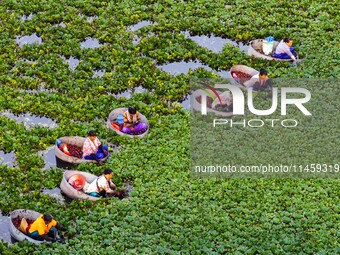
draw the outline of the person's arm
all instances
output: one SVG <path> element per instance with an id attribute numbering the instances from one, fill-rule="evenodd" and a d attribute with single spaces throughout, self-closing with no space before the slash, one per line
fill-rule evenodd
<path id="1" fill-rule="evenodd" d="M 58 222 L 56 226 L 57 229 L 62 231 L 66 231 L 69 230 Z"/>
<path id="2" fill-rule="evenodd" d="M 293 60 L 295 63 L 296 61 L 296 59 L 292 52 L 290 51 L 290 47 L 286 45 L 285 45 L 284 49 L 283 49 L 286 54 L 290 56 Z"/>
<path id="3" fill-rule="evenodd" d="M 269 88 L 270 89 L 272 89 L 273 85 L 272 79 L 268 78 L 265 83 L 265 86 Z"/>
<path id="4" fill-rule="evenodd" d="M 107 150 L 104 149 L 102 144 L 97 148 L 99 148 L 103 151 L 105 155 L 109 155 L 108 154 Z"/>
<path id="5" fill-rule="evenodd" d="M 136 115 L 137 122 L 140 122 L 141 121 L 141 117 L 139 112 L 137 112 Z"/>
<path id="6" fill-rule="evenodd" d="M 125 113 L 123 114 L 124 122 L 124 126 L 129 127 L 133 126 L 133 123 L 130 122 L 127 116 L 127 113 Z"/>
<path id="7" fill-rule="evenodd" d="M 56 239 L 47 235 L 46 233 L 45 235 L 41 235 L 41 237 L 47 241 L 54 242 L 56 241 Z"/>
<path id="8" fill-rule="evenodd" d="M 100 189 L 105 190 L 106 193 L 114 193 L 114 191 L 111 187 L 111 183 L 113 184 L 111 180 L 108 181 L 105 177 L 104 175 L 103 177 L 98 180 L 98 185 Z"/>
<path id="9" fill-rule="evenodd" d="M 101 144 L 101 143 L 99 139 L 98 138 L 97 136 L 96 138 L 96 143 L 99 147 Z"/>
<path id="10" fill-rule="evenodd" d="M 112 183 L 114 186 L 114 188 L 111 184 L 110 182 L 110 186 L 107 182 L 107 187 L 105 189 L 106 193 L 110 193 L 111 194 L 115 192 L 114 190 L 115 188 L 115 185 Z"/>
<path id="11" fill-rule="evenodd" d="M 83 157 L 90 155 L 91 155 L 89 148 L 90 139 L 87 137 L 84 142 L 82 150 L 83 152 Z"/>
<path id="12" fill-rule="evenodd" d="M 276 47 L 274 51 L 274 54 L 279 54 L 283 53 L 282 50 L 283 52 L 282 47 L 283 47 L 282 40 Z"/>
<path id="13" fill-rule="evenodd" d="M 116 186 L 112 181 L 111 179 L 109 183 L 111 189 L 114 190 L 116 189 Z"/>

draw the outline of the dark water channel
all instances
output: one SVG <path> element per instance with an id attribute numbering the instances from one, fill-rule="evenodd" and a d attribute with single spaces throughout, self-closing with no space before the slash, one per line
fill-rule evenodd
<path id="1" fill-rule="evenodd" d="M 15 241 L 11 236 L 9 230 L 10 220 L 8 216 L 5 216 L 1 214 L 1 210 L 0 212 L 0 240 L 7 242 L 14 243 Z"/>
<path id="2" fill-rule="evenodd" d="M 44 158 L 45 165 L 43 169 L 44 170 L 50 170 L 52 168 L 57 168 L 57 163 L 55 155 L 55 148 L 56 147 L 52 146 L 48 148 L 47 149 L 42 151 L 38 151 L 38 155 Z"/>
<path id="3" fill-rule="evenodd" d="M 35 126 L 39 126 L 47 128 L 55 128 L 58 126 L 57 123 L 50 118 L 38 116 L 31 114 L 28 113 L 16 115 L 8 111 L 4 111 L 6 112 L 1 112 L 0 115 L 5 116 L 14 120 L 18 123 L 24 123 L 25 127 L 29 129 Z"/>
<path id="4" fill-rule="evenodd" d="M 37 36 L 36 33 L 33 33 L 32 35 L 20 37 L 17 36 L 15 39 L 15 40 L 19 46 L 20 47 L 24 46 L 26 44 L 32 44 L 37 43 L 38 45 L 42 44 L 42 38 Z"/>
<path id="5" fill-rule="evenodd" d="M 100 44 L 98 40 L 94 38 L 88 37 L 85 41 L 80 43 L 80 48 L 83 49 L 89 49 L 98 48 L 104 45 L 102 44 Z"/>
<path id="6" fill-rule="evenodd" d="M 199 45 L 208 49 L 214 52 L 218 53 L 222 51 L 226 44 L 230 44 L 236 47 L 240 48 L 241 51 L 247 51 L 249 46 L 244 44 L 241 42 L 237 42 L 234 40 L 226 38 L 219 37 L 214 35 L 207 36 L 205 35 L 195 36 L 191 36 L 188 30 L 184 32 L 182 32 L 185 36 L 185 37 L 190 39 L 194 41 Z"/>
<path id="7" fill-rule="evenodd" d="M 15 166 L 16 154 L 14 152 L 6 153 L 2 151 L 0 151 L 0 164 L 6 164 L 11 168 Z"/>
<path id="8" fill-rule="evenodd" d="M 171 74 L 172 75 L 187 74 L 189 70 L 189 69 L 194 70 L 198 68 L 202 68 L 208 71 L 214 72 L 223 78 L 231 78 L 230 73 L 228 70 L 218 71 L 214 70 L 208 66 L 203 64 L 198 61 L 192 61 L 184 62 L 186 61 L 183 61 L 179 62 L 175 62 L 167 64 L 156 66 L 165 72 L 167 72 Z"/>

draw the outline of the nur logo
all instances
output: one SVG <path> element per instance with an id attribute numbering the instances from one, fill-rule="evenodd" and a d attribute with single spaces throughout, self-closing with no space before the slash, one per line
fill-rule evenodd
<path id="1" fill-rule="evenodd" d="M 233 107 L 232 111 L 233 115 L 244 115 L 245 111 L 245 98 L 243 92 L 240 88 L 233 85 L 227 84 L 215 84 L 214 87 L 208 86 L 208 87 L 212 92 L 205 90 L 200 90 L 206 92 L 201 94 L 201 111 L 202 115 L 207 115 L 207 97 L 209 96 L 213 99 L 215 94 L 219 101 L 221 105 L 223 103 L 219 94 L 215 89 L 226 89 L 230 91 L 232 100 Z M 285 116 L 287 113 L 287 105 L 295 105 L 304 115 L 309 116 L 313 115 L 302 105 L 308 102 L 311 98 L 311 94 L 308 90 L 303 88 L 283 87 L 281 90 L 281 115 Z M 261 110 L 255 109 L 253 102 L 253 92 L 252 88 L 247 88 L 247 105 L 250 112 L 256 115 L 263 116 L 269 115 L 275 112 L 277 108 L 278 104 L 278 88 L 272 88 L 272 104 L 270 109 L 265 110 Z M 287 93 L 299 93 L 304 95 L 304 98 L 287 98 Z"/>

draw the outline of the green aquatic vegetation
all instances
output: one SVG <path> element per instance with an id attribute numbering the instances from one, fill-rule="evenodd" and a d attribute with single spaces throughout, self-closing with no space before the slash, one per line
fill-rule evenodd
<path id="1" fill-rule="evenodd" d="M 49 129 L 36 126 L 30 129 L 4 116 L 0 116 L 0 149 L 5 152 L 15 152 L 17 167 L 0 166 L 0 209 L 4 213 L 20 208 L 52 213 L 56 218 L 69 227 L 68 239 L 65 244 L 58 243 L 36 246 L 23 242 L 9 245 L 0 241 L 0 254 L 88 254 L 94 251 L 101 254 L 176 254 L 183 253 L 206 254 L 338 254 L 338 246 L 339 192 L 337 179 L 255 179 L 191 178 L 190 173 L 190 115 L 177 104 L 190 92 L 190 79 L 195 78 L 217 77 L 215 73 L 199 68 L 177 76 L 168 75 L 156 66 L 169 63 L 196 60 L 216 70 L 229 70 L 234 64 L 244 64 L 257 69 L 266 68 L 271 78 L 339 78 L 338 57 L 340 36 L 336 26 L 339 22 L 337 1 L 320 2 L 307 0 L 297 2 L 257 1 L 179 1 L 175 0 L 155 1 L 21 1 L 3 0 L 0 9 L 0 109 L 17 114 L 26 113 L 53 118 L 59 127 Z M 321 158 L 328 162 L 339 163 L 337 150 L 338 130 L 339 88 L 335 82 L 319 84 L 311 83 L 307 86 L 313 95 L 309 106 L 316 118 L 301 120 L 304 127 L 292 132 L 276 130 L 244 131 L 238 128 L 229 133 L 221 146 L 229 146 L 228 163 L 239 164 L 246 160 L 253 164 L 280 159 L 287 162 L 295 158 L 304 163 Z M 44 188 L 52 189 L 59 186 L 63 172 L 62 168 L 43 171 L 44 161 L 37 152 L 53 145 L 58 137 L 74 135 L 85 136 L 89 129 L 96 129 L 104 143 L 119 144 L 119 151 L 113 154 L 103 166 L 92 164 L 82 164 L 76 169 L 100 175 L 106 167 L 115 170 L 114 180 L 121 188 L 126 178 L 132 182 L 134 189 L 129 200 L 103 199 L 94 203 L 87 201 L 74 201 L 61 205 L 53 198 L 40 192 Z M 186 30 L 192 35 L 213 35 L 247 43 L 251 40 L 272 35 L 278 40 L 290 35 L 303 62 L 295 68 L 291 68 L 289 63 L 265 61 L 248 56 L 237 47 L 227 43 L 221 52 L 217 53 L 199 45 L 182 34 Z M 150 133 L 143 139 L 132 139 L 118 136 L 105 125 L 111 109 L 135 105 L 148 119 L 151 126 Z M 41 44 L 26 44 L 19 48 L 14 38 L 35 34 L 43 39 Z M 148 90 L 130 97 L 117 99 L 114 95 L 140 86 Z M 80 44 L 88 38 L 97 39 L 102 46 L 91 49 L 81 48 Z M 258 93 L 256 106 L 266 108 L 271 102 L 263 100 L 267 95 Z M 149 25 L 132 32 L 129 27 L 142 21 L 152 21 Z M 287 155 L 268 155 L 264 152 L 283 148 Z M 78 59 L 80 64 L 72 69 L 67 64 L 70 57 Z M 244 158 L 244 154 L 251 154 L 255 148 L 259 151 L 256 157 Z M 206 158 L 219 153 L 202 149 Z M 94 71 L 105 70 L 103 77 L 93 77 Z M 136 45 L 132 42 L 134 35 L 141 39 Z M 200 135 L 203 140 L 210 134 L 201 131 Z M 22 15 L 31 15 L 32 19 L 24 20 Z M 276 140 L 270 148 L 266 142 Z M 327 126 L 320 125 L 323 120 L 328 122 Z M 29 93 L 25 90 L 32 90 L 38 93 Z"/>

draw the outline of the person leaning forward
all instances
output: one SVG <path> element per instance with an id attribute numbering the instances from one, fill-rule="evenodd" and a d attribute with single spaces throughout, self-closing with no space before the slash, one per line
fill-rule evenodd
<path id="1" fill-rule="evenodd" d="M 30 225 L 28 226 L 27 231 L 27 235 L 32 238 L 36 240 L 43 241 L 43 240 L 55 242 L 57 239 L 58 230 L 65 231 L 67 230 L 67 228 L 61 225 L 61 224 L 54 220 L 52 215 L 48 214 L 42 214 Z"/>
<path id="2" fill-rule="evenodd" d="M 293 46 L 293 40 L 290 38 L 286 38 L 282 40 L 281 40 L 277 47 L 276 48 L 273 55 L 274 58 L 285 59 L 292 59 L 296 64 L 297 60 L 297 55 Z"/>
<path id="3" fill-rule="evenodd" d="M 110 169 L 106 169 L 101 176 L 97 177 L 93 182 L 88 185 L 87 184 L 84 188 L 85 193 L 86 193 L 91 196 L 98 197 L 103 196 L 104 198 L 108 194 L 115 194 L 116 185 L 112 182 L 112 179 L 114 175 L 113 171 Z"/>
<path id="4" fill-rule="evenodd" d="M 257 75 L 252 76 L 252 78 L 244 83 L 244 86 L 248 88 L 248 87 L 252 87 L 253 90 L 256 91 L 271 90 L 272 88 L 272 83 L 271 79 L 268 78 L 268 74 L 266 70 L 263 68 L 261 68 L 259 73 L 255 74 Z"/>

